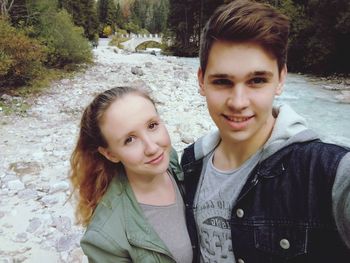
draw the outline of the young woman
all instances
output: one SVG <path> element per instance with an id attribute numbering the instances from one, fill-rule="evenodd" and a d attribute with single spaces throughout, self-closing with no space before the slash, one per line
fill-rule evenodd
<path id="1" fill-rule="evenodd" d="M 157 112 L 153 101 L 145 91 L 129 87 L 118 87 L 106 91 L 98 95 L 85 110 L 82 117 L 79 137 L 74 151 L 71 158 L 71 179 L 74 189 L 78 194 L 77 217 L 79 222 L 87 228 L 80 245 L 90 261 L 100 263 L 113 262 L 176 262 L 186 263 L 192 261 L 192 249 L 185 222 L 184 206 L 178 185 L 180 172 L 176 152 L 172 151 L 169 135 Z"/>

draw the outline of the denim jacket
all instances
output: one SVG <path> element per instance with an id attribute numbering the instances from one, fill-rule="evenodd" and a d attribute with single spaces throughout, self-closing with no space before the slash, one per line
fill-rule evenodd
<path id="1" fill-rule="evenodd" d="M 350 251 L 341 238 L 336 226 L 332 210 L 332 189 L 339 162 L 349 150 L 342 147 L 314 140 L 306 142 L 295 143 L 281 149 L 257 165 L 251 174 L 233 207 L 230 221 L 232 240 L 232 247 L 237 263 L 258 263 L 263 262 L 276 263 L 284 262 L 303 263 L 350 262 Z M 199 262 L 198 236 L 193 212 L 196 189 L 201 174 L 203 158 L 195 159 L 195 145 L 193 144 L 185 149 L 181 163 L 184 171 L 186 196 L 185 200 L 188 229 L 195 249 L 194 253 L 195 261 Z"/>

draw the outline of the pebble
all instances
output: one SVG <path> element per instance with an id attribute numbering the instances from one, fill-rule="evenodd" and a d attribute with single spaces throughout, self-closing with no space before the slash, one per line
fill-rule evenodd
<path id="1" fill-rule="evenodd" d="M 32 189 L 25 189 L 18 192 L 18 197 L 23 200 L 28 200 L 37 198 L 38 195 L 36 191 Z"/>
<path id="2" fill-rule="evenodd" d="M 68 190 L 70 186 L 68 182 L 66 181 L 62 181 L 58 182 L 54 184 L 50 188 L 49 192 L 50 194 L 62 191 L 64 191 Z"/>
<path id="3" fill-rule="evenodd" d="M 38 218 L 36 217 L 31 219 L 29 224 L 26 230 L 26 231 L 30 233 L 34 233 L 42 224 L 41 220 Z"/>
<path id="4" fill-rule="evenodd" d="M 17 234 L 14 240 L 14 242 L 19 243 L 25 243 L 29 240 L 28 239 L 27 233 L 24 232 L 22 233 Z"/>
<path id="5" fill-rule="evenodd" d="M 24 184 L 19 180 L 17 180 L 19 179 L 7 182 L 7 185 L 10 190 L 21 190 L 25 188 Z"/>
<path id="6" fill-rule="evenodd" d="M 52 205 L 53 205 L 59 202 L 59 200 L 57 196 L 54 196 L 49 195 L 45 196 L 39 200 L 43 203 L 43 204 L 47 206 Z"/>

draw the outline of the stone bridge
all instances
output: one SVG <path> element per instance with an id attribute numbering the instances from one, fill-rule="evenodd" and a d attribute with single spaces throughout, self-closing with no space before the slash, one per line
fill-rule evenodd
<path id="1" fill-rule="evenodd" d="M 132 34 L 128 35 L 124 35 L 122 36 L 130 39 L 126 41 L 121 43 L 125 50 L 132 51 L 136 51 L 136 49 L 140 44 L 151 41 L 158 42 L 160 45 L 162 40 L 161 35 L 155 34 L 143 35 L 145 34 Z"/>

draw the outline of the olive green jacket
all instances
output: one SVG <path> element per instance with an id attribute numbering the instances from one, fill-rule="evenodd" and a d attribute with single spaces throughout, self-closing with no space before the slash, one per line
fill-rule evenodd
<path id="1" fill-rule="evenodd" d="M 173 257 L 151 225 L 147 222 L 140 207 L 128 182 L 126 176 L 119 176 L 112 180 L 105 194 L 95 210 L 92 218 L 81 240 L 81 246 L 90 263 L 142 262 L 143 263 L 174 263 L 175 261 Z M 181 169 L 178 164 L 176 152 L 172 152 L 169 171 L 174 176 L 176 181 L 183 181 Z M 179 190 L 182 194 L 182 189 Z"/>

